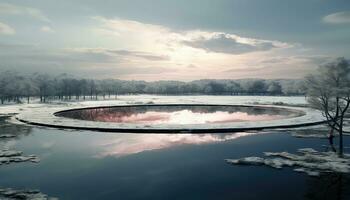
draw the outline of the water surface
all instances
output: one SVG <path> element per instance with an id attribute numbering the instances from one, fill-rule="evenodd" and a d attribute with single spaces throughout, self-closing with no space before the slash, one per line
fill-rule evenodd
<path id="1" fill-rule="evenodd" d="M 101 108 L 94 108 L 80 109 L 62 112 L 55 114 L 58 116 L 93 121 L 121 123 L 146 124 L 154 125 L 155 124 L 169 125 L 180 124 L 209 124 L 254 121 L 267 121 L 294 117 L 302 115 L 302 113 L 297 111 L 287 109 L 266 107 L 234 106 L 210 105 L 142 105 L 140 106 L 133 106 Z"/>
<path id="2" fill-rule="evenodd" d="M 0 187 L 6 187 L 39 189 L 44 193 L 64 199 L 234 199 L 349 199 L 349 177 L 342 175 L 325 175 L 320 178 L 314 178 L 293 172 L 289 169 L 277 170 L 266 167 L 256 166 L 231 166 L 223 161 L 227 158 L 235 158 L 247 156 L 262 156 L 263 151 L 287 151 L 294 152 L 297 148 L 312 147 L 323 151 L 322 144 L 327 144 L 327 140 L 315 139 L 298 139 L 281 132 L 261 132 L 222 134 L 126 134 L 74 131 L 38 128 L 13 128 L 0 126 L 2 133 L 7 132 L 17 133 L 21 136 L 16 140 L 8 139 L 0 144 L 23 151 L 27 154 L 37 154 L 41 159 L 41 163 L 21 163 L 10 165 L 0 166 Z M 349 144 L 348 137 L 345 145 Z"/>

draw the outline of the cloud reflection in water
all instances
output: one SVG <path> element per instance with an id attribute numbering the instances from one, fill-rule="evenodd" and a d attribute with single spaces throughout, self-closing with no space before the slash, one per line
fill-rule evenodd
<path id="1" fill-rule="evenodd" d="M 104 141 L 98 144 L 103 147 L 103 151 L 96 157 L 101 157 L 112 156 L 119 157 L 151 150 L 156 150 L 168 148 L 183 145 L 187 145 L 192 144 L 196 145 L 207 144 L 211 143 L 224 142 L 229 140 L 233 140 L 241 137 L 253 135 L 267 133 L 265 132 L 236 132 L 238 133 L 226 134 L 126 134 L 111 141 Z"/>
<path id="2" fill-rule="evenodd" d="M 231 113 L 222 111 L 218 111 L 211 113 L 197 113 L 190 110 L 180 110 L 182 111 L 170 112 L 158 112 L 150 111 L 143 113 L 137 113 L 130 115 L 125 116 L 105 115 L 96 116 L 95 120 L 98 121 L 110 122 L 127 123 L 136 123 L 159 124 L 196 124 L 219 123 L 231 122 L 252 121 L 263 121 L 280 119 L 285 116 L 280 115 L 276 115 L 262 114 L 258 115 L 250 114 L 243 112 L 237 112 Z"/>

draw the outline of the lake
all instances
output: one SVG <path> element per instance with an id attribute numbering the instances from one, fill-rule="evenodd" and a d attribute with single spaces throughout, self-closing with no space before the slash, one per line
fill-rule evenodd
<path id="1" fill-rule="evenodd" d="M 256 166 L 233 166 L 226 163 L 223 159 L 250 156 L 261 156 L 263 151 L 286 151 L 295 152 L 297 148 L 312 147 L 319 150 L 323 149 L 322 145 L 327 144 L 327 140 L 317 139 L 305 139 L 295 138 L 281 131 L 222 134 L 149 134 L 107 133 L 83 131 L 71 131 L 32 127 L 10 129 L 21 135 L 16 139 L 9 139 L 1 144 L 23 151 L 27 154 L 36 154 L 41 158 L 41 162 L 37 164 L 31 163 L 17 163 L 0 167 L 0 187 L 6 187 L 40 189 L 43 193 L 63 199 L 349 199 L 349 176 L 332 174 L 319 177 L 312 177 L 294 172 L 290 169 L 277 170 L 271 168 Z M 350 141 L 347 137 L 344 144 L 349 145 Z"/>

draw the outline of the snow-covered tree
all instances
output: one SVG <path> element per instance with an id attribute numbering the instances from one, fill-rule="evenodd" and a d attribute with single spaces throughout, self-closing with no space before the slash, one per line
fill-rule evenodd
<path id="1" fill-rule="evenodd" d="M 314 74 L 306 77 L 306 83 L 305 88 L 309 103 L 314 107 L 322 111 L 323 114 L 327 120 L 328 124 L 331 128 L 336 130 L 339 134 L 339 151 L 338 149 L 339 156 L 343 156 L 343 132 L 344 118 L 350 104 L 350 67 L 349 63 L 346 59 L 342 58 L 335 59 L 335 61 L 319 67 L 319 70 Z"/>

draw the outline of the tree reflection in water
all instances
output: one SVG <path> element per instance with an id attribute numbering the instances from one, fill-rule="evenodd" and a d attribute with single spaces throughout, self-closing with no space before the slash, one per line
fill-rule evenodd
<path id="1" fill-rule="evenodd" d="M 0 119 L 0 135 L 14 135 L 15 137 L 15 139 L 19 139 L 20 137 L 27 136 L 32 132 L 32 127 L 24 124 L 15 124 L 7 122 L 7 120 L 10 118 L 7 116 L 1 116 Z M 1 137 L 0 142 L 5 142 L 10 140 L 14 138 L 2 138 Z"/>
<path id="2" fill-rule="evenodd" d="M 325 173 L 327 174 L 323 174 L 319 177 L 308 177 L 306 187 L 305 199 L 312 200 L 345 200 L 350 199 L 350 176 L 346 174 L 332 173 Z"/>

